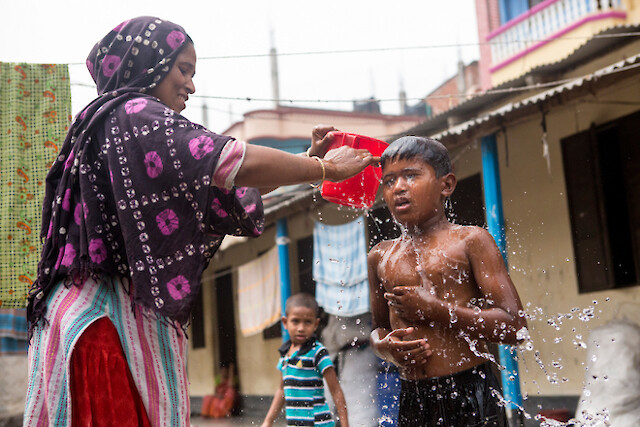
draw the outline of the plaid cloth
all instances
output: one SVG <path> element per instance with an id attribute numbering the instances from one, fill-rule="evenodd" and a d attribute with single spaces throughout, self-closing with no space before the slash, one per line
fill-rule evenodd
<path id="1" fill-rule="evenodd" d="M 0 355 L 17 354 L 26 354 L 28 349 L 27 332 L 26 309 L 0 309 Z"/>
<path id="2" fill-rule="evenodd" d="M 355 316 L 369 311 L 369 287 L 367 277 L 367 255 L 364 218 L 360 217 L 352 222 L 343 225 L 331 226 L 316 222 L 314 228 L 314 250 L 313 277 L 316 283 L 316 298 L 319 304 L 327 313 L 340 316 Z"/>
<path id="3" fill-rule="evenodd" d="M 20 64 L 1 62 L 0 68 L 0 308 L 22 308 L 26 306 L 27 293 L 36 276 L 41 247 L 39 238 L 45 177 L 65 137 L 70 120 L 71 98 L 68 69 L 67 65 L 35 64 Z"/>

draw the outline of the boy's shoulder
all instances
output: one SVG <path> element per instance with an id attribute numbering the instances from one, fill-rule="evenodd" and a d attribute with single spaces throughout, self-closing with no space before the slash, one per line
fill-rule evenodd
<path id="1" fill-rule="evenodd" d="M 370 249 L 369 253 L 370 255 L 377 252 L 383 252 L 391 246 L 396 242 L 400 240 L 400 237 L 399 237 L 395 239 L 384 240 L 378 243 Z"/>
<path id="2" fill-rule="evenodd" d="M 456 230 L 459 234 L 460 238 L 465 240 L 469 243 L 482 243 L 487 241 L 488 238 L 493 243 L 493 237 L 488 230 L 482 227 L 473 225 L 459 225 Z"/>
<path id="3" fill-rule="evenodd" d="M 481 238 L 487 235 L 491 236 L 486 229 L 482 227 L 473 225 L 462 225 L 454 224 L 449 229 L 451 234 L 458 237 L 462 239 L 473 238 Z"/>

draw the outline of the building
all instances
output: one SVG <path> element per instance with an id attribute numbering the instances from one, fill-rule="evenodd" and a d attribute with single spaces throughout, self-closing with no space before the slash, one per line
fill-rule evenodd
<path id="1" fill-rule="evenodd" d="M 234 362 L 238 368 L 240 393 L 244 402 L 244 411 L 265 414 L 280 380 L 276 367 L 278 356 L 277 349 L 282 343 L 278 321 L 260 333 L 244 336 L 239 332 L 238 295 L 238 268 L 276 246 L 277 235 L 276 222 L 286 219 L 291 283 L 292 291 L 305 291 L 313 293 L 314 285 L 311 276 L 311 260 L 313 256 L 313 230 L 316 219 L 331 225 L 344 224 L 362 215 L 362 211 L 343 207 L 324 201 L 317 190 L 307 185 L 284 187 L 264 197 L 266 224 L 263 236 L 253 239 L 227 237 L 203 276 L 202 296 L 196 306 L 190 334 L 190 346 L 188 366 L 195 411 L 197 410 L 198 398 L 214 392 L 216 374 L 221 363 Z M 301 108 L 279 107 L 270 110 L 258 110 L 245 113 L 243 121 L 234 124 L 224 133 L 249 142 L 278 148 L 294 153 L 302 153 L 309 147 L 312 126 L 320 123 L 330 124 L 341 130 L 370 136 L 384 140 L 419 123 L 423 119 L 415 116 L 393 116 L 361 111 L 337 111 Z"/>
<path id="2" fill-rule="evenodd" d="M 556 0 L 538 1 L 476 0 L 481 50 L 479 69 L 482 92 L 402 133 L 430 136 L 442 141 L 451 151 L 457 176 L 463 180 L 482 182 L 483 190 L 469 195 L 476 205 L 485 205 L 489 222 L 499 217 L 498 235 L 503 227 L 506 240 L 504 251 L 512 278 L 520 294 L 529 321 L 531 341 L 519 349 L 519 380 L 525 410 L 532 416 L 558 408 L 570 416 L 586 407 L 578 398 L 590 395 L 582 389 L 588 373 L 587 349 L 615 345 L 611 341 L 588 345 L 590 331 L 621 319 L 640 324 L 640 197 L 637 188 L 640 177 L 640 152 L 638 142 L 640 111 L 640 2 L 632 0 Z M 611 423 L 616 426 L 614 408 L 610 408 Z M 499 185 L 491 187 L 494 178 Z"/>

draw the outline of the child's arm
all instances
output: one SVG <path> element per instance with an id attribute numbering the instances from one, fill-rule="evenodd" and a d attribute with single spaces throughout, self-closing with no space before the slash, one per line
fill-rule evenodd
<path id="1" fill-rule="evenodd" d="M 398 366 L 413 366 L 425 364 L 432 352 L 424 339 L 417 340 L 403 341 L 403 338 L 413 332 L 413 328 L 405 328 L 392 330 L 390 323 L 388 302 L 384 297 L 385 290 L 378 277 L 377 271 L 382 249 L 378 244 L 370 252 L 368 256 L 368 277 L 370 288 L 370 303 L 372 314 L 372 331 L 370 339 L 374 352 L 380 357 Z"/>
<path id="2" fill-rule="evenodd" d="M 268 412 L 261 426 L 262 427 L 271 427 L 278 415 L 280 413 L 285 402 L 284 395 L 284 383 L 282 379 L 279 387 L 275 394 L 272 402 Z"/>
<path id="3" fill-rule="evenodd" d="M 340 385 L 334 367 L 329 367 L 324 370 L 323 375 L 332 396 L 337 412 L 341 427 L 347 427 L 349 426 L 346 402 L 343 391 Z"/>
<path id="4" fill-rule="evenodd" d="M 413 319 L 419 312 L 423 321 L 435 321 L 461 330 L 471 338 L 510 344 L 517 344 L 516 334 L 522 327 L 526 327 L 526 320 L 522 314 L 522 306 L 517 292 L 510 278 L 502 257 L 492 236 L 485 230 L 479 227 L 473 227 L 467 237 L 467 249 L 472 275 L 485 300 L 491 302 L 483 308 L 456 305 L 438 298 L 423 287 L 404 286 L 394 288 L 392 293 L 388 293 L 387 297 L 401 316 Z M 456 321 L 452 322 L 453 317 Z"/>

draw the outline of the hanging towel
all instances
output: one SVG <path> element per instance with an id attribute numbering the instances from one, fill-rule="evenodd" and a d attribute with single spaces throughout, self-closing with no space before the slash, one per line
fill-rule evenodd
<path id="1" fill-rule="evenodd" d="M 369 311 L 369 287 L 367 277 L 367 257 L 364 218 L 359 216 L 356 220 L 343 225 L 331 226 L 316 222 L 314 228 L 314 248 L 313 277 L 316 283 L 316 298 L 319 304 L 327 313 L 340 316 L 355 316 Z"/>
<path id="2" fill-rule="evenodd" d="M 12 354 L 27 354 L 28 347 L 27 332 L 26 309 L 4 309 L 0 308 L 0 356 Z"/>
<path id="3" fill-rule="evenodd" d="M 238 267 L 238 299 L 240 328 L 243 335 L 248 336 L 258 333 L 277 322 L 281 317 L 280 284 L 280 273 L 277 247 L 275 247 L 253 261 Z"/>
<path id="4" fill-rule="evenodd" d="M 66 135 L 70 121 L 71 101 L 68 67 L 64 65 L 44 64 L 21 64 L 0 62 L 0 291 L 0 308 L 25 308 L 28 290 L 36 276 L 41 247 L 40 238 L 42 204 L 45 177 Z"/>

